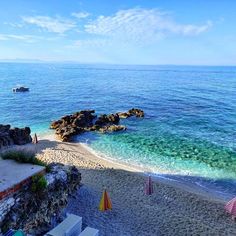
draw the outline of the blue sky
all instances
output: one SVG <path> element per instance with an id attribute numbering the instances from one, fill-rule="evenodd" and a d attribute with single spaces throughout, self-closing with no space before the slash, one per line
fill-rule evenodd
<path id="1" fill-rule="evenodd" d="M 117 1 L 107 0 L 81 0 L 8 0 L 0 2 L 0 60 L 19 59 L 53 61 L 74 61 L 82 63 L 142 64 L 164 64 L 217 65 L 236 65 L 236 0 L 180 0 L 168 0 L 164 1 L 158 0 L 121 0 Z"/>

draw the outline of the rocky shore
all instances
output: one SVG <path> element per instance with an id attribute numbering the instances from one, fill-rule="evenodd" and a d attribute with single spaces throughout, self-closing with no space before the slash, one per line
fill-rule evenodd
<path id="1" fill-rule="evenodd" d="M 59 164 L 60 163 L 51 163 L 47 168 L 51 170 L 43 176 L 33 176 L 31 184 L 27 185 L 18 192 L 2 202 L 0 202 L 0 208 L 6 207 L 7 214 L 3 218 L 0 223 L 0 234 L 10 228 L 17 229 L 21 229 L 26 233 L 37 236 L 38 235 L 43 235 L 54 227 L 59 222 L 62 220 L 61 210 L 67 205 L 68 197 L 74 193 L 74 192 L 79 186 L 81 179 L 81 175 L 75 166 Z M 44 181 L 46 185 L 43 185 Z"/>
<path id="2" fill-rule="evenodd" d="M 84 132 L 89 131 L 96 131 L 104 133 L 109 132 L 114 132 L 119 131 L 126 130 L 126 126 L 122 125 L 119 125 L 120 119 L 124 119 L 128 118 L 132 116 L 139 117 L 144 117 L 144 111 L 140 109 L 133 108 L 126 112 L 120 112 L 113 114 L 103 114 L 98 117 L 95 114 L 95 110 L 85 110 L 77 112 L 71 115 L 64 116 L 60 119 L 52 122 L 50 128 L 55 130 L 56 135 L 63 141 L 66 142 L 71 141 L 74 135 L 78 135 Z"/>
<path id="3" fill-rule="evenodd" d="M 9 146 L 14 144 L 18 145 L 22 145 L 33 142 L 32 141 L 32 139 L 30 135 L 31 131 L 29 127 L 21 128 L 11 128 L 11 126 L 9 125 L 4 125 L 0 124 L 0 149 L 5 146 Z"/>

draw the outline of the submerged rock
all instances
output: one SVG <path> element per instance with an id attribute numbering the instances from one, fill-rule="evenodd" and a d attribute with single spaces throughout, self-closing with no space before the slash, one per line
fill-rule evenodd
<path id="1" fill-rule="evenodd" d="M 126 130 L 126 126 L 122 125 L 109 125 L 111 126 L 106 126 L 102 127 L 99 129 L 97 130 L 102 133 L 110 132 L 114 132 Z"/>
<path id="2" fill-rule="evenodd" d="M 125 119 L 131 116 L 128 112 L 118 112 L 117 115 L 118 115 L 120 119 Z"/>

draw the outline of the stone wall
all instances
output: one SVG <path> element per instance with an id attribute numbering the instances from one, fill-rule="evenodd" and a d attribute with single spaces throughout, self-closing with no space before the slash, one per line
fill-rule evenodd
<path id="1" fill-rule="evenodd" d="M 24 180 L 9 188 L 1 192 L 0 193 L 0 226 L 1 224 L 1 223 L 4 219 L 6 215 L 10 212 L 12 207 L 19 202 L 21 193 L 22 190 L 27 188 L 30 185 L 32 176 Z M 36 174 L 43 175 L 45 174 L 45 169 L 41 171 Z"/>
<path id="2" fill-rule="evenodd" d="M 10 212 L 10 211 L 12 207 L 13 206 L 17 203 L 15 202 L 19 200 L 20 199 L 13 197 L 8 197 L 0 201 L 0 221 L 1 223 L 4 219 L 7 213 Z"/>
<path id="3" fill-rule="evenodd" d="M 61 164 L 50 164 L 50 172 L 45 174 L 45 178 L 47 182 L 47 187 L 42 191 L 36 193 L 32 191 L 32 183 L 26 184 L 18 191 L 1 200 L 0 201 L 0 234 L 10 228 L 15 229 L 23 229 L 24 232 L 34 235 L 42 235 L 52 228 L 52 220 L 60 216 L 60 211 L 67 203 L 68 196 L 73 193 L 75 189 L 79 186 L 81 180 L 81 176 L 76 167 L 72 166 L 65 166 Z"/>

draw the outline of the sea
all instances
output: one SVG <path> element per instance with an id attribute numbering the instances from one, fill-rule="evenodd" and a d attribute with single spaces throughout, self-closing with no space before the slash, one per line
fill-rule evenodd
<path id="1" fill-rule="evenodd" d="M 106 158 L 145 170 L 147 173 L 175 181 L 187 181 L 219 193 L 236 195 L 236 67 L 211 66 L 174 66 L 120 65 L 53 63 L 0 63 L 0 124 L 10 124 L 16 127 L 22 127 L 29 126 L 33 133 L 46 134 L 53 132 L 49 128 L 51 121 L 58 119 L 62 116 L 86 109 L 95 109 L 97 114 L 121 112 L 134 108 L 144 109 L 145 118 L 132 117 L 128 119 L 123 119 L 120 123 L 127 126 L 127 131 L 107 134 L 93 133 L 86 133 L 80 136 L 76 140 L 85 144 L 101 157 Z M 29 92 L 23 93 L 13 93 L 11 88 L 21 85 L 31 88 Z"/>

